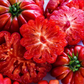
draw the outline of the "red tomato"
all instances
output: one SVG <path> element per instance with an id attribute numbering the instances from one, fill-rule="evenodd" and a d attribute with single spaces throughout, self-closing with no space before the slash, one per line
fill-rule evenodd
<path id="1" fill-rule="evenodd" d="M 25 47 L 26 51 L 24 55 L 25 60 L 26 59 L 30 59 L 34 58 L 32 59 L 37 63 L 43 63 L 47 62 L 50 63 L 54 63 L 57 57 L 57 55 L 59 55 L 64 51 L 64 47 L 65 47 L 67 43 L 65 39 L 66 35 L 63 31 L 60 31 L 60 27 L 58 25 L 57 26 L 53 20 L 49 20 L 49 21 L 43 17 L 39 17 L 34 20 L 32 20 L 28 21 L 28 23 L 23 25 L 22 27 L 21 25 L 20 32 L 23 37 L 20 41 L 21 45 Z"/>
<path id="2" fill-rule="evenodd" d="M 55 20 L 56 23 L 59 27 L 60 25 L 61 30 L 65 32 L 66 34 L 66 39 L 68 43 L 68 45 L 75 45 L 81 41 L 82 40 L 84 44 L 84 20 L 83 16 L 84 18 L 83 14 L 84 16 L 83 12 L 84 8 L 84 3 L 83 5 L 84 1 L 84 0 L 49 0 L 48 4 L 46 8 L 45 13 L 46 17 L 49 19 Z"/>
<path id="3" fill-rule="evenodd" d="M 42 80 L 37 83 L 39 84 L 47 84 L 49 83 L 45 80 Z"/>
<path id="4" fill-rule="evenodd" d="M 13 32 L 19 32 L 19 27 L 23 24 L 27 23 L 28 20 L 33 19 L 34 19 L 39 16 L 43 15 L 43 12 L 41 8 L 32 0 L 0 0 L 0 32 L 2 30 L 6 30 L 12 33 Z"/>
<path id="5" fill-rule="evenodd" d="M 27 60 L 23 58 L 25 57 L 23 57 L 26 50 L 22 45 L 21 47 L 20 41 L 20 37 L 19 33 L 14 33 L 10 34 L 9 32 L 5 31 L 1 31 L 0 33 L 0 37 L 2 40 L 3 36 L 5 41 L 4 42 L 0 44 L 0 73 L 1 73 L 6 76 L 7 76 L 14 81 L 17 81 L 21 83 L 22 84 L 28 84 L 32 82 L 36 82 L 35 83 L 43 79 L 43 77 L 45 77 L 48 71 L 49 72 L 51 70 L 51 66 L 50 64 L 46 62 L 47 63 L 40 63 L 42 64 L 36 63 L 32 60 Z M 6 79 L 5 82 L 9 80 L 7 79 Z M 4 81 L 0 80 L 2 82 Z M 14 83 L 17 84 L 17 82 Z M 3 78 L 1 77 L 2 80 Z"/>
<path id="6" fill-rule="evenodd" d="M 78 46 L 67 48 L 65 48 L 65 51 L 59 56 L 58 56 L 56 61 L 53 65 L 54 67 L 51 72 L 51 75 L 62 81 L 63 84 L 84 84 L 84 47 L 80 45 L 76 45 Z"/>
<path id="7" fill-rule="evenodd" d="M 10 78 L 7 77 L 5 78 L 4 79 L 2 74 L 0 74 L 0 84 L 18 84 L 20 83 L 16 81 L 12 83 Z"/>
<path id="8" fill-rule="evenodd" d="M 49 84 L 59 84 L 59 81 L 57 80 L 51 80 L 50 79 Z"/>
<path id="9" fill-rule="evenodd" d="M 83 25 L 84 27 L 83 20 L 84 22 L 83 17 L 83 10 L 78 9 L 74 7 L 69 8 L 68 6 L 63 6 L 58 10 L 56 10 L 51 14 L 49 19 L 50 19 L 54 20 L 57 25 L 59 25 L 59 26 L 63 32 L 64 31 L 66 34 L 66 39 L 68 43 L 68 45 L 76 45 L 79 41 L 80 43 L 80 40 L 84 38 L 84 33 L 83 35 L 84 31 L 84 29 Z"/>

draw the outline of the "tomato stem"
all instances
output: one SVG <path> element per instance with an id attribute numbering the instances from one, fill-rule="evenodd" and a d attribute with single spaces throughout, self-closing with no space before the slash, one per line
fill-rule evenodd
<path id="1" fill-rule="evenodd" d="M 70 58 L 69 66 L 70 68 L 73 72 L 78 71 L 81 66 L 79 61 L 78 58 L 78 54 L 77 52 L 76 57 L 72 51 L 72 55 L 71 57 L 68 53 L 69 60 Z"/>
<path id="2" fill-rule="evenodd" d="M 9 11 L 12 15 L 13 17 L 16 16 L 17 16 L 24 10 L 20 9 L 20 3 L 16 3 L 14 4 L 13 5 L 9 7 Z"/>

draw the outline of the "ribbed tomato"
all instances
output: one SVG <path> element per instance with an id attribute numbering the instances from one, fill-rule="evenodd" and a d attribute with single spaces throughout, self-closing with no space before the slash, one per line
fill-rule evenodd
<path id="1" fill-rule="evenodd" d="M 57 57 L 57 55 L 59 55 L 63 52 L 64 48 L 65 47 L 67 43 L 65 39 L 66 35 L 65 33 L 61 31 L 59 26 L 55 25 L 55 22 L 53 20 L 49 20 L 49 22 L 46 18 L 45 20 L 44 17 L 39 17 L 34 20 L 30 20 L 26 25 L 25 23 L 22 27 L 21 25 L 20 32 L 22 36 L 23 36 L 20 42 L 22 46 L 24 46 L 26 49 L 26 53 L 25 51 L 24 58 L 27 59 L 32 59 L 32 57 L 34 61 L 38 63 L 43 63 L 47 62 L 50 63 L 54 63 Z"/>
<path id="2" fill-rule="evenodd" d="M 84 27 L 82 26 L 84 26 L 83 22 L 84 24 L 84 19 L 82 18 L 84 18 L 83 14 L 83 10 L 79 9 L 78 9 L 74 7 L 69 8 L 68 6 L 62 6 L 61 9 L 57 10 L 56 10 L 51 14 L 49 19 L 51 19 L 55 21 L 57 25 L 59 25 L 62 31 L 63 30 L 66 34 L 66 39 L 69 45 L 76 45 L 79 41 L 80 43 L 81 38 L 84 38 Z"/>
<path id="3" fill-rule="evenodd" d="M 37 17 L 42 15 L 43 13 L 43 11 L 40 6 L 39 6 L 32 0 L 0 0 L 0 32 L 2 30 L 6 30 L 12 33 L 13 32 L 19 32 L 19 28 L 22 24 L 27 23 L 27 21 L 31 19 L 35 19 Z M 40 0 L 39 3 L 41 3 Z"/>
<path id="4" fill-rule="evenodd" d="M 25 48 L 20 45 L 20 37 L 19 33 L 15 33 L 11 34 L 6 31 L 2 31 L 1 33 L 0 31 L 0 38 L 4 37 L 4 43 L 3 41 L 0 45 L 0 73 L 1 73 L 6 76 L 7 76 L 13 80 L 15 80 L 21 83 L 22 84 L 27 84 L 33 82 L 37 82 L 41 80 L 45 75 L 46 77 L 46 73 L 50 71 L 51 67 L 52 66 L 48 63 L 47 62 L 39 64 L 34 62 L 32 59 L 30 60 L 23 59 L 25 58 L 23 57 L 26 50 Z"/>
<path id="5" fill-rule="evenodd" d="M 53 76 L 62 81 L 63 84 L 84 84 L 84 47 L 80 45 L 76 45 L 78 46 L 67 48 L 65 48 L 65 51 L 59 56 L 58 57 L 56 61 L 53 65 L 54 68 L 52 69 L 51 74 Z"/>

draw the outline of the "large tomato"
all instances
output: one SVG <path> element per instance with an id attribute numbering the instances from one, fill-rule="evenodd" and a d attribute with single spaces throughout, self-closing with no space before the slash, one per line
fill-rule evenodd
<path id="1" fill-rule="evenodd" d="M 67 35 L 66 34 L 66 39 L 69 45 L 76 45 L 79 41 L 80 43 L 81 38 L 84 38 L 84 33 L 83 35 L 84 29 L 83 25 L 84 26 L 83 22 L 84 24 L 84 19 L 82 18 L 84 18 L 83 14 L 83 10 L 79 9 L 78 9 L 74 7 L 69 8 L 68 6 L 62 6 L 61 9 L 57 10 L 56 10 L 51 14 L 49 19 L 55 20 L 55 23 L 60 26 L 61 30 L 63 30 Z"/>
<path id="2" fill-rule="evenodd" d="M 12 32 L 16 32 L 17 31 L 18 33 L 19 29 L 19 28 L 22 24 L 27 23 L 28 20 L 31 19 L 35 19 L 37 17 L 42 15 L 43 13 L 43 12 L 40 6 L 39 6 L 32 0 L 0 0 L 0 32 L 2 30 L 6 30 L 12 33 Z M 41 2 L 39 1 L 39 3 L 43 3 Z"/>
<path id="3" fill-rule="evenodd" d="M 0 38 L 2 39 L 3 36 L 4 38 L 4 42 L 2 41 L 3 43 L 0 44 L 0 73 L 1 73 L 6 76 L 7 76 L 13 80 L 15 80 L 21 83 L 22 84 L 27 84 L 33 82 L 37 82 L 41 80 L 45 75 L 46 77 L 46 73 L 50 71 L 51 67 L 52 66 L 48 63 L 47 62 L 39 64 L 34 62 L 33 60 L 27 60 L 23 58 L 24 52 L 25 52 L 25 48 L 20 45 L 20 35 L 17 33 L 15 33 L 11 34 L 5 31 L 1 31 L 3 32 L 0 32 Z"/>
<path id="4" fill-rule="evenodd" d="M 70 48 L 65 48 L 65 50 L 62 55 L 58 56 L 57 60 L 56 61 L 53 65 L 54 68 L 52 69 L 51 74 L 52 76 L 56 77 L 56 78 L 61 80 L 63 84 L 84 84 L 84 47 L 80 45 L 77 45 L 77 46 Z"/>
<path id="5" fill-rule="evenodd" d="M 66 35 L 65 33 L 61 31 L 59 26 L 55 25 L 55 22 L 53 20 L 49 20 L 49 22 L 46 18 L 45 20 L 44 17 L 39 17 L 34 20 L 32 20 L 28 21 L 28 23 L 23 25 L 22 27 L 21 25 L 20 32 L 22 36 L 23 36 L 21 40 L 20 41 L 21 45 L 25 47 L 26 49 L 26 51 L 24 55 L 24 58 L 28 59 L 32 59 L 36 62 L 39 63 L 43 63 L 47 62 L 50 63 L 54 63 L 57 57 L 57 55 L 59 55 L 63 52 L 64 48 L 65 47 L 67 43 L 65 39 Z"/>

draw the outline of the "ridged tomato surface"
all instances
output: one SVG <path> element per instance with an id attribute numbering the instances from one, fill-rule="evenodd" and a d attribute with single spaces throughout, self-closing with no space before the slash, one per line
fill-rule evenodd
<path id="1" fill-rule="evenodd" d="M 53 20 L 49 20 L 49 22 L 46 18 L 45 20 L 44 17 L 39 17 L 34 20 L 30 20 L 27 24 L 25 24 L 20 28 L 20 32 L 23 37 L 20 42 L 22 46 L 24 46 L 26 49 L 26 51 L 24 55 L 24 58 L 28 59 L 32 59 L 32 57 L 34 61 L 38 63 L 43 63 L 47 62 L 50 63 L 54 63 L 57 57 L 57 55 L 59 55 L 63 52 L 64 48 L 65 47 L 67 43 L 65 39 L 66 35 L 63 31 L 61 31 L 59 26 L 55 25 L 55 22 Z"/>

